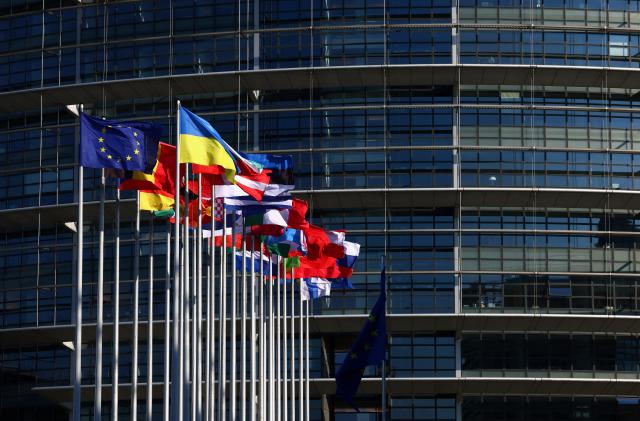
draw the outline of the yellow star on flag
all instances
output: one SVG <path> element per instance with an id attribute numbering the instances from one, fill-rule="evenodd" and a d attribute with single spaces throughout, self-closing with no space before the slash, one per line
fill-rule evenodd
<path id="1" fill-rule="evenodd" d="M 105 152 L 106 150 L 106 148 L 105 147 L 101 147 L 100 150 L 101 152 Z"/>
<path id="2" fill-rule="evenodd" d="M 107 155 L 108 160 L 109 159 L 112 159 L 112 155 L 108 154 L 110 155 Z"/>
<path id="3" fill-rule="evenodd" d="M 104 126 L 101 130 L 102 133 L 106 133 L 106 129 Z"/>
<path id="4" fill-rule="evenodd" d="M 137 132 L 133 132 L 134 137 L 137 137 L 138 135 L 138 133 Z"/>
<path id="5" fill-rule="evenodd" d="M 127 155 L 126 158 L 128 161 L 132 159 L 133 158 L 129 155 Z"/>
<path id="6" fill-rule="evenodd" d="M 98 140 L 99 143 L 103 143 L 104 142 L 104 138 L 103 137 L 99 137 Z"/>
<path id="7" fill-rule="evenodd" d="M 137 149 L 135 149 L 134 152 L 134 154 L 138 155 L 139 154 L 139 150 Z"/>

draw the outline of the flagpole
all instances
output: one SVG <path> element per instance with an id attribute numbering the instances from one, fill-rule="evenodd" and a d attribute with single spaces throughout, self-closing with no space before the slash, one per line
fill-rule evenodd
<path id="1" fill-rule="evenodd" d="M 196 421 L 198 402 L 197 404 L 198 394 L 198 374 L 197 370 L 198 362 L 198 357 L 197 353 L 198 349 L 197 324 L 197 307 L 196 303 L 198 292 L 197 284 L 198 270 L 198 247 L 197 240 L 198 234 L 196 229 L 195 232 L 191 232 L 191 237 L 190 252 L 188 253 L 191 272 L 191 281 L 189 297 L 189 313 L 191 317 L 189 325 L 190 333 L 189 350 L 190 348 L 189 361 L 190 375 L 191 381 L 189 389 L 189 396 L 191 405 L 190 416 L 191 421 Z M 185 187 L 185 194 L 189 196 L 189 188 Z M 185 230 L 190 231 L 190 225 L 185 225 Z M 195 223 L 199 222 L 196 214 Z M 195 205 L 198 206 L 197 200 Z"/>
<path id="2" fill-rule="evenodd" d="M 104 224 L 105 202 L 105 171 L 103 167 L 100 171 L 100 197 L 99 220 L 99 257 L 98 261 L 97 300 L 96 340 L 95 371 L 94 417 L 96 420 L 101 421 L 102 417 L 102 376 L 103 354 L 103 312 L 104 292 Z"/>
<path id="3" fill-rule="evenodd" d="M 387 406 L 386 385 L 386 352 L 387 342 L 385 339 L 385 347 L 384 358 L 382 359 L 381 390 L 381 395 L 382 403 L 381 401 L 382 411 L 382 421 L 386 421 Z M 382 254 L 381 259 L 381 271 L 385 270 L 386 262 L 386 256 Z M 385 320 L 387 315 L 387 300 L 385 300 L 384 310 L 384 314 Z M 387 286 L 386 275 L 384 281 L 384 291 L 385 297 L 387 292 Z"/>
<path id="4" fill-rule="evenodd" d="M 230 379 L 230 417 L 231 421 L 235 421 L 237 416 L 236 412 L 237 408 L 236 394 L 237 384 L 236 386 L 237 377 L 236 367 L 237 347 L 237 325 L 237 277 L 236 272 L 237 268 L 235 256 L 236 254 L 236 221 L 237 215 L 236 211 L 233 211 L 231 234 L 232 257 L 231 262 L 232 267 L 231 288 L 231 340 Z"/>
<path id="5" fill-rule="evenodd" d="M 185 172 L 184 215 L 183 219 L 184 223 L 183 260 L 184 269 L 183 280 L 184 291 L 183 298 L 183 308 L 184 320 L 183 324 L 184 334 L 183 348 L 184 372 L 183 370 L 184 382 L 183 389 L 185 406 L 183 407 L 185 419 L 191 419 L 191 370 L 191 332 L 190 328 L 191 320 L 191 299 L 190 248 L 189 217 L 189 195 L 188 191 L 189 175 L 189 164 L 185 162 Z"/>
<path id="6" fill-rule="evenodd" d="M 220 288 L 220 313 L 219 320 L 220 326 L 220 356 L 219 360 L 220 370 L 219 392 L 220 406 L 220 421 L 226 420 L 226 344 L 227 340 L 226 335 L 226 286 L 227 282 L 226 265 L 226 209 L 223 204 L 222 209 L 222 244 L 221 251 Z"/>
<path id="7" fill-rule="evenodd" d="M 298 282 L 300 290 L 299 293 L 299 314 L 298 318 L 299 324 L 299 372 L 298 385 L 299 417 L 300 421 L 304 420 L 304 337 L 303 333 L 304 327 L 303 322 L 303 310 L 304 302 L 302 292 L 302 285 L 303 279 L 299 277 Z"/>
<path id="8" fill-rule="evenodd" d="M 115 230 L 114 272 L 113 305 L 113 347 L 112 370 L 112 388 L 111 417 L 112 421 L 118 421 L 119 395 L 119 333 L 120 311 L 120 302 L 119 298 L 120 292 L 120 234 L 120 190 L 119 188 L 120 182 L 118 178 L 115 195 Z"/>
<path id="9" fill-rule="evenodd" d="M 242 219 L 242 258 L 241 293 L 242 295 L 241 300 L 242 304 L 241 313 L 241 370 L 240 368 L 241 376 L 240 388 L 241 396 L 240 400 L 241 410 L 241 414 L 240 419 L 244 421 L 246 418 L 247 395 L 246 391 L 246 351 L 247 329 L 246 323 L 247 321 L 247 291 L 246 250 L 247 252 L 245 233 L 245 218 L 243 214 Z M 252 250 L 251 261 L 253 260 L 253 248 Z M 236 255 L 233 259 L 237 259 Z"/>
<path id="10" fill-rule="evenodd" d="M 283 351 L 282 355 L 283 375 L 283 379 L 282 388 L 283 386 L 282 416 L 284 421 L 288 421 L 289 413 L 288 391 L 289 387 L 288 380 L 288 336 L 287 327 L 288 323 L 287 316 L 287 308 L 288 304 L 287 297 L 286 267 L 282 267 L 282 280 L 283 284 L 282 289 L 283 293 L 282 300 L 282 309 L 283 313 L 282 324 L 282 335 L 280 339 L 282 342 Z"/>
<path id="11" fill-rule="evenodd" d="M 181 385 L 180 330 L 180 320 L 181 316 L 179 303 L 181 302 L 180 291 L 180 240 L 179 236 L 180 230 L 180 151 L 179 143 L 180 131 L 180 101 L 177 99 L 176 118 L 176 162 L 175 173 L 174 234 L 173 243 L 174 247 L 173 260 L 173 273 L 172 300 L 173 304 L 172 311 L 172 331 L 171 382 L 171 421 L 182 421 L 181 396 Z"/>
<path id="12" fill-rule="evenodd" d="M 268 263 L 269 265 L 269 273 L 268 280 L 269 284 L 268 299 L 268 314 L 269 328 L 268 345 L 269 371 L 268 375 L 269 383 L 268 404 L 269 411 L 268 420 L 273 421 L 275 418 L 275 405 L 278 403 L 275 395 L 275 384 L 276 378 L 274 360 L 274 337 L 275 339 L 274 330 L 274 316 L 273 293 L 273 274 L 272 261 L 273 255 L 270 255 Z"/>
<path id="13" fill-rule="evenodd" d="M 250 339 L 250 417 L 250 421 L 256 421 L 256 342 L 255 338 L 256 328 L 256 299 L 255 295 L 256 287 L 255 266 L 253 253 L 255 250 L 255 239 L 252 238 L 251 274 L 250 303 Z"/>
<path id="14" fill-rule="evenodd" d="M 291 420 L 295 421 L 296 417 L 295 404 L 296 393 L 295 388 L 296 383 L 295 374 L 295 292 L 294 271 L 292 267 L 291 272 L 291 300 L 290 304 L 291 308 L 290 329 L 291 329 L 290 336 L 290 347 L 291 351 L 290 353 L 291 387 Z"/>
<path id="15" fill-rule="evenodd" d="M 179 376 L 180 378 L 179 383 L 180 387 L 179 394 L 180 420 L 184 420 L 185 388 L 185 367 L 186 363 L 185 344 L 185 302 L 184 298 L 186 285 L 185 266 L 185 255 L 184 250 L 187 239 L 184 230 L 184 226 L 179 226 L 182 234 L 180 253 L 180 275 L 179 308 L 180 317 L 179 324 L 180 328 L 179 337 L 180 346 L 179 344 Z M 179 218 L 176 223 L 176 224 L 180 225 Z"/>
<path id="16" fill-rule="evenodd" d="M 170 421 L 170 363 L 171 365 L 170 354 L 171 350 L 170 343 L 170 320 L 171 298 L 171 285 L 170 281 L 171 277 L 171 265 L 170 261 L 171 257 L 171 225 L 167 220 L 166 229 L 166 256 L 165 261 L 166 265 L 165 272 L 165 302 L 164 355 L 164 374 L 163 397 L 163 421 Z"/>
<path id="17" fill-rule="evenodd" d="M 196 421 L 197 415 L 197 361 L 198 357 L 197 352 L 197 230 L 191 233 L 191 283 L 190 306 L 191 321 L 190 325 L 191 331 L 190 343 L 191 357 L 191 380 L 190 387 L 191 409 L 190 416 L 192 421 Z M 189 225 L 185 229 L 190 230 Z M 197 223 L 197 217 L 195 222 Z"/>
<path id="18" fill-rule="evenodd" d="M 131 421 L 137 421 L 137 400 L 138 378 L 138 359 L 139 311 L 139 274 L 140 240 L 140 214 L 139 210 L 140 202 L 140 192 L 136 190 L 136 214 L 134 236 L 135 241 L 134 256 L 134 281 L 133 304 L 133 334 L 132 339 L 133 343 L 131 380 Z"/>
<path id="19" fill-rule="evenodd" d="M 305 403 L 306 415 L 305 419 L 310 421 L 310 355 L 309 351 L 310 349 L 310 337 L 309 324 L 310 308 L 313 304 L 313 301 L 310 299 L 306 301 L 305 324 L 306 348 L 305 356 L 306 360 L 305 369 L 306 367 L 305 386 Z"/>
<path id="20" fill-rule="evenodd" d="M 281 315 L 281 299 L 280 276 L 280 255 L 275 255 L 277 264 L 276 269 L 276 330 L 275 334 L 276 358 L 276 375 L 277 379 L 276 388 L 276 416 L 273 420 L 282 420 L 282 387 L 281 382 L 282 378 L 281 374 L 281 322 L 282 324 Z"/>
<path id="21" fill-rule="evenodd" d="M 202 175 L 198 173 L 198 200 L 197 241 L 197 264 L 196 283 L 197 291 L 196 308 L 197 314 L 196 321 L 197 352 L 196 395 L 197 393 L 196 412 L 196 419 L 202 421 L 202 331 L 202 270 L 203 266 L 202 259 L 202 196 Z"/>
<path id="22" fill-rule="evenodd" d="M 74 345 L 73 406 L 73 421 L 80 421 L 80 392 L 82 372 L 81 359 L 82 327 L 82 302 L 83 296 L 82 292 L 83 264 L 83 168 L 80 164 L 78 170 L 79 181 L 78 182 L 78 221 L 76 229 L 77 235 L 77 266 L 75 296 L 75 341 Z"/>
<path id="23" fill-rule="evenodd" d="M 215 238 L 214 234 L 215 216 L 215 186 L 212 184 L 211 201 L 211 218 L 212 216 L 210 243 L 210 281 L 208 284 L 209 310 L 209 314 L 207 318 L 209 325 L 207 336 L 207 342 L 210 350 L 208 354 L 209 358 L 208 362 L 209 366 L 207 373 L 209 385 L 208 397 L 209 401 L 209 416 L 207 421 L 212 421 L 216 418 L 215 407 L 215 344 L 214 340 L 215 324 L 215 295 L 216 291 L 215 284 L 215 265 L 216 261 L 215 256 Z"/>
<path id="24" fill-rule="evenodd" d="M 211 266 L 205 266 L 206 274 L 206 282 L 203 291 L 206 290 L 205 317 L 205 335 L 206 339 L 205 346 L 205 351 L 204 370 L 205 376 L 204 380 L 205 384 L 204 395 L 204 401 L 205 405 L 204 410 L 204 415 L 203 419 L 206 421 L 210 421 L 211 417 L 211 390 L 212 385 L 211 380 L 211 373 L 212 369 L 211 362 L 211 328 L 212 318 L 211 305 L 212 299 L 211 294 L 213 290 L 213 284 Z M 209 240 L 205 241 L 207 257 L 209 258 L 208 264 L 211 265 L 211 260 L 212 246 Z"/>
<path id="25" fill-rule="evenodd" d="M 264 421 L 265 417 L 265 408 L 266 400 L 265 396 L 266 390 L 266 375 L 265 364 L 266 360 L 265 355 L 265 313 L 264 305 L 265 301 L 264 290 L 264 275 L 263 252 L 261 246 L 260 251 L 260 268 L 259 291 L 259 356 L 260 378 L 259 399 L 260 421 Z"/>
<path id="26" fill-rule="evenodd" d="M 152 398 L 153 376 L 153 305 L 154 287 L 153 285 L 154 279 L 154 218 L 152 212 L 150 215 L 149 222 L 150 226 L 149 263 L 149 272 L 148 305 L 147 332 L 147 384 L 146 409 L 147 421 L 152 421 Z"/>

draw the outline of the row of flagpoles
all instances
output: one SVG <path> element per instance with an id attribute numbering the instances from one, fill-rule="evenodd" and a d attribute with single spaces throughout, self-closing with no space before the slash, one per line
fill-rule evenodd
<path id="1" fill-rule="evenodd" d="M 332 285 L 347 285 L 360 245 L 346 241 L 344 232 L 327 231 L 306 221 L 307 203 L 290 196 L 293 185 L 291 157 L 260 154 L 241 154 L 232 149 L 208 122 L 182 107 L 177 101 L 176 147 L 158 142 L 163 130 L 153 123 L 104 120 L 80 113 L 80 155 L 78 217 L 75 355 L 73 403 L 73 420 L 80 420 L 81 389 L 83 249 L 83 167 L 101 168 L 98 234 L 99 248 L 94 405 L 94 419 L 102 420 L 103 333 L 105 176 L 117 176 L 119 185 L 115 203 L 115 247 L 111 419 L 119 419 L 119 258 L 120 190 L 136 190 L 136 201 L 132 342 L 131 420 L 138 419 L 138 400 L 144 397 L 146 408 L 145 418 L 151 420 L 154 395 L 153 324 L 155 218 L 168 219 L 166 234 L 164 349 L 162 384 L 163 420 L 301 420 L 310 418 L 309 376 L 309 327 L 310 299 L 328 294 Z M 138 397 L 140 248 L 141 209 L 154 212 L 150 219 L 146 391 Z"/>

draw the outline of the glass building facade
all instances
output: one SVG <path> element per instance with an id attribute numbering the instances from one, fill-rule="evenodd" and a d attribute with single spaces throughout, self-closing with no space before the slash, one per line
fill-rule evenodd
<path id="1" fill-rule="evenodd" d="M 310 203 L 310 221 L 322 226 L 349 231 L 349 239 L 363 245 L 353 278 L 355 290 L 337 292 L 313 304 L 311 340 L 312 420 L 380 420 L 384 410 L 390 420 L 636 420 L 640 418 L 640 113 L 640 1 L 634 0 L 334 0 L 50 1 L 1 0 L 0 9 L 0 420 L 68 421 L 72 394 L 75 236 L 65 223 L 75 220 L 78 195 L 77 121 L 65 105 L 82 103 L 86 112 L 116 119 L 145 119 L 164 124 L 166 142 L 175 143 L 175 100 L 210 120 L 230 144 L 240 150 L 290 154 L 294 157 L 297 195 Z M 379 292 L 379 257 L 388 255 L 389 321 L 387 408 L 380 408 L 380 368 L 368 368 L 358 398 L 360 414 L 333 396 L 331 379 Z M 84 171 L 85 201 L 83 300 L 83 385 L 93 384 L 98 263 L 97 205 L 100 172 L 88 169 Z M 133 317 L 134 207 L 131 194 L 123 194 L 120 264 L 121 383 L 132 382 L 130 324 Z M 153 242 L 155 273 L 164 273 L 165 229 L 143 218 L 139 319 L 147 320 L 151 302 L 154 322 L 165 320 L 165 279 L 154 279 L 153 295 L 149 295 L 149 248 Z M 113 213 L 106 213 L 104 384 L 111 381 L 109 324 L 113 322 L 114 252 Z M 161 382 L 163 360 L 162 329 L 158 328 L 152 374 Z M 147 382 L 147 342 L 140 341 L 138 384 Z M 83 420 L 93 418 L 93 403 L 88 400 L 82 404 Z M 107 210 L 112 209 L 116 183 L 109 179 Z M 153 419 L 161 419 L 162 400 L 152 401 Z M 130 419 L 129 404 L 123 400 L 119 419 Z M 109 401 L 104 400 L 104 420 L 111 416 Z M 140 400 L 139 414 L 146 415 L 146 401 Z"/>

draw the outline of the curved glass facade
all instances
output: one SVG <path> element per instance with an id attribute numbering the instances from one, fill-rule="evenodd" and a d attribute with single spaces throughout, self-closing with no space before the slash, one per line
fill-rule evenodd
<path id="1" fill-rule="evenodd" d="M 111 118 L 146 118 L 165 125 L 165 140 L 174 144 L 175 100 L 208 119 L 235 148 L 293 155 L 298 194 L 309 201 L 311 222 L 345 231 L 363 247 L 353 277 L 354 291 L 338 291 L 313 305 L 311 377 L 332 378 L 357 327 L 338 332 L 322 328 L 324 321 L 367 312 L 379 293 L 379 256 L 388 255 L 390 332 L 387 373 L 391 383 L 386 419 L 447 420 L 636 420 L 640 414 L 638 316 L 640 312 L 640 194 L 640 100 L 638 94 L 640 7 L 636 0 L 383 0 L 119 1 L 8 1 L 0 2 L 0 318 L 0 419 L 57 421 L 69 418 L 72 353 L 63 343 L 72 340 L 75 235 L 64 224 L 74 219 L 77 194 L 76 118 L 65 108 L 67 97 L 84 104 L 85 111 Z M 155 273 L 164 273 L 165 229 L 156 225 L 152 239 L 148 220 L 143 219 L 139 318 L 146 320 L 150 301 L 156 321 L 164 320 L 164 280 L 154 280 L 154 296 L 148 295 L 149 244 L 154 241 Z M 329 393 L 313 395 L 312 420 L 381 420 L 380 395 L 364 390 L 359 415 Z M 124 324 L 133 320 L 133 217 L 125 212 L 121 227 L 120 317 Z M 95 217 L 89 217 L 84 233 L 84 322 L 95 323 L 98 238 Z M 105 270 L 105 323 L 113 321 L 114 220 L 108 213 Z M 83 194 L 89 210 L 99 198 L 99 172 L 86 169 Z M 83 382 L 93 383 L 94 345 L 89 342 L 83 356 Z M 130 341 L 122 342 L 121 381 L 130 380 Z M 141 342 L 139 383 L 146 380 L 146 345 Z M 162 345 L 154 346 L 154 373 L 161 373 Z M 516 387 L 528 379 L 541 379 L 533 392 Z M 116 193 L 111 180 L 107 188 L 108 210 Z M 381 369 L 371 367 L 364 375 L 378 381 Z M 162 402 L 153 401 L 153 416 L 161 417 Z M 92 403 L 85 402 L 83 418 L 92 418 Z M 111 363 L 105 365 L 104 382 L 110 383 Z M 105 361 L 110 361 L 111 344 L 105 342 Z M 561 393 L 552 383 L 567 381 Z M 612 379 L 628 382 L 609 388 Z M 610 331 L 606 320 L 620 321 Z M 121 419 L 129 417 L 125 402 Z"/>

